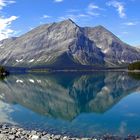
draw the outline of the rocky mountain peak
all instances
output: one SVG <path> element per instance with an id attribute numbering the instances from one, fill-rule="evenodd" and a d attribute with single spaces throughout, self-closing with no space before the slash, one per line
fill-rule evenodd
<path id="1" fill-rule="evenodd" d="M 93 27 L 96 28 L 100 30 L 103 30 L 108 31 L 104 26 L 100 25 Z"/>
<path id="2" fill-rule="evenodd" d="M 17 38 L 7 39 L 0 42 L 0 65 L 13 66 L 31 67 L 36 66 L 65 66 L 73 66 L 71 65 L 77 66 L 81 65 L 88 66 L 116 66 L 130 63 L 134 61 L 140 60 L 140 50 L 136 48 L 130 46 L 123 42 L 116 36 L 104 27 L 101 25 L 94 27 L 80 27 L 70 19 L 68 19 L 57 23 L 53 23 L 42 25 L 21 36 Z"/>
<path id="3" fill-rule="evenodd" d="M 70 19 L 65 19 L 67 20 L 61 21 L 57 24 L 68 28 L 79 28 L 79 27 L 74 21 Z"/>
<path id="4" fill-rule="evenodd" d="M 75 24 L 76 26 L 76 24 L 72 19 L 68 18 L 68 19 L 61 21 L 62 22 L 71 24 Z"/>

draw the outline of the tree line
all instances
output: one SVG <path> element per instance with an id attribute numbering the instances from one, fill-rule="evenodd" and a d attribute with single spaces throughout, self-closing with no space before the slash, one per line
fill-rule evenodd
<path id="1" fill-rule="evenodd" d="M 128 69 L 129 70 L 140 70 L 140 61 L 139 61 L 137 62 L 136 62 L 129 64 Z"/>

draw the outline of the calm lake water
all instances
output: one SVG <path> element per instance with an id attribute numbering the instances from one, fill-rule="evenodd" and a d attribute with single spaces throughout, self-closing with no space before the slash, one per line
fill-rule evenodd
<path id="1" fill-rule="evenodd" d="M 29 129 L 32 128 L 43 130 L 47 130 L 53 133 L 69 134 L 75 136 L 88 136 L 100 135 L 108 133 L 112 134 L 116 134 L 120 136 L 124 136 L 130 134 L 140 134 L 140 81 L 137 75 L 130 75 L 126 73 L 113 72 L 101 73 L 84 74 L 70 73 L 44 74 L 40 74 L 34 75 L 29 74 L 19 75 L 12 75 L 7 77 L 3 80 L 0 80 L 0 122 L 5 122 L 15 124 Z"/>

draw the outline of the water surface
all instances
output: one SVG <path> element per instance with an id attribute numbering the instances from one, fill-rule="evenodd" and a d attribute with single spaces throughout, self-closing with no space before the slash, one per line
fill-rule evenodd
<path id="1" fill-rule="evenodd" d="M 71 135 L 76 136 L 86 136 L 90 137 L 96 135 L 102 135 L 107 133 L 116 134 L 120 136 L 124 136 L 130 134 L 140 134 L 140 80 L 134 75 L 130 75 L 126 73 L 114 72 L 95 72 L 91 74 L 73 73 L 40 74 L 32 75 L 31 74 L 17 75 L 12 75 L 0 81 L 0 122 L 4 122 L 16 124 L 28 128 L 34 128 L 43 130 L 45 129 L 53 133 L 58 133 Z"/>

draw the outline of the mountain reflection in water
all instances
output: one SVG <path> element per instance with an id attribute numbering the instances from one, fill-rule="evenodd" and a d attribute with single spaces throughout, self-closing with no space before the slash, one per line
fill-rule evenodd
<path id="1" fill-rule="evenodd" d="M 108 111 L 123 98 L 128 95 L 135 92 L 140 91 L 140 81 L 130 76 L 126 73 L 112 72 L 104 72 L 100 73 L 96 71 L 95 73 L 89 74 L 65 73 L 58 73 L 42 75 L 41 74 L 35 75 L 25 74 L 27 75 L 12 75 L 6 78 L 2 81 L 0 81 L 0 100 L 11 105 L 19 105 L 32 111 L 43 116 L 67 121 L 71 121 L 75 119 L 79 115 L 82 113 L 92 113 L 103 114 Z"/>

